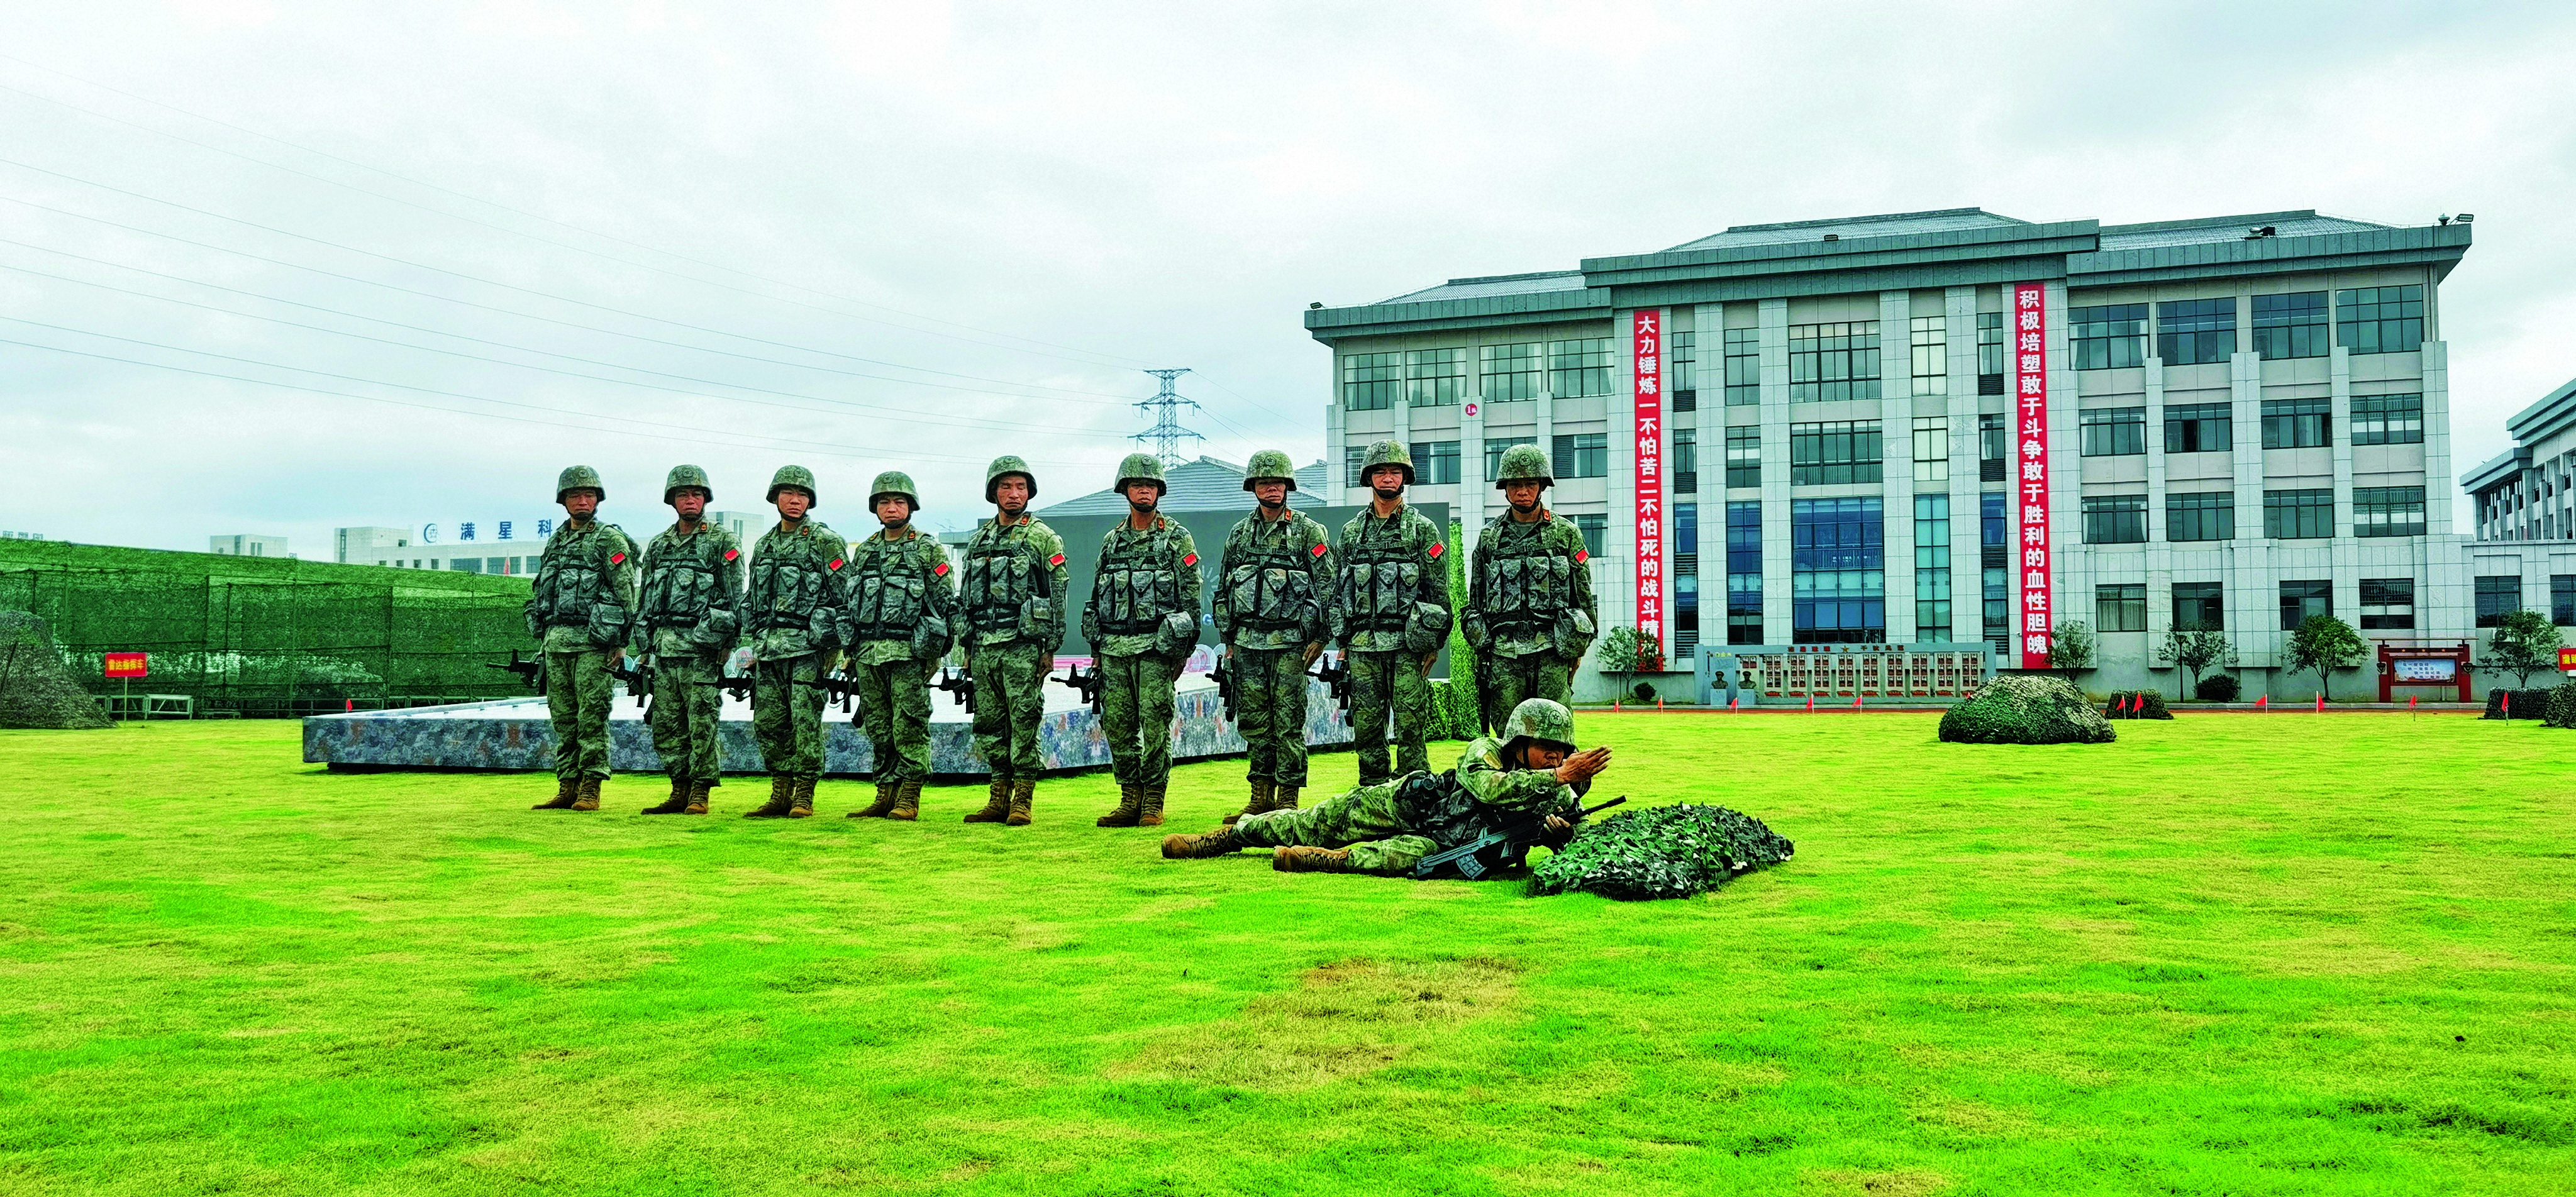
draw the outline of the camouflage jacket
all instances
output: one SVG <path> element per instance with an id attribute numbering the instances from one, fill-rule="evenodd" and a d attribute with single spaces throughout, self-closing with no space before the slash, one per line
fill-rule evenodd
<path id="1" fill-rule="evenodd" d="M 839 573 L 845 566 L 850 546 L 836 532 L 809 517 L 792 525 L 783 520 L 759 540 L 753 548 L 741 614 L 743 632 L 758 660 L 780 660 L 828 651 L 838 644 L 848 616 L 848 595 Z"/>
<path id="2" fill-rule="evenodd" d="M 1518 812 L 1541 811 L 1572 813 L 1577 807 L 1578 791 L 1557 781 L 1554 772 L 1506 767 L 1503 758 L 1504 742 L 1492 737 L 1481 737 L 1470 743 L 1453 769 L 1440 774 L 1412 774 L 1401 781 L 1395 800 L 1397 818 L 1411 832 L 1428 836 L 1446 848 L 1469 841 L 1490 824 L 1482 812 L 1488 809 Z"/>
<path id="3" fill-rule="evenodd" d="M 1433 652 L 1446 640 L 1451 616 L 1446 539 L 1430 520 L 1409 504 L 1383 520 L 1366 507 L 1346 523 L 1333 550 L 1340 567 L 1326 607 L 1330 633 L 1350 652 Z"/>
<path id="4" fill-rule="evenodd" d="M 1185 656 L 1196 642 L 1203 587 L 1192 536 L 1177 522 L 1158 514 L 1152 527 L 1139 531 L 1123 518 L 1105 534 L 1081 626 L 1095 655 Z"/>
<path id="5" fill-rule="evenodd" d="M 1307 515 L 1288 509 L 1284 519 L 1268 520 L 1257 510 L 1231 528 L 1224 546 L 1212 606 L 1214 625 L 1223 643 L 1247 649 L 1275 650 L 1322 643 L 1328 639 L 1324 603 L 1337 570 L 1326 527 Z"/>
<path id="6" fill-rule="evenodd" d="M 701 522 L 694 531 L 685 531 L 676 523 L 653 539 L 642 553 L 640 603 L 633 643 L 634 650 L 663 656 L 719 657 L 731 650 L 740 635 L 739 613 L 744 587 L 740 545 L 730 533 L 710 522 Z"/>
<path id="7" fill-rule="evenodd" d="M 855 545 L 840 576 L 849 598 L 849 626 L 844 638 L 852 663 L 878 665 L 906 659 L 937 660 L 951 648 L 955 599 L 953 570 L 944 547 L 932 536 L 908 525 L 897 532 L 872 535 Z"/>
<path id="8" fill-rule="evenodd" d="M 595 520 L 585 522 L 563 521 L 547 539 L 526 611 L 530 634 L 539 639 L 544 652 L 568 652 L 626 646 L 637 605 L 635 549 L 631 540 L 616 526 Z"/>
<path id="9" fill-rule="evenodd" d="M 1463 634 L 1472 649 L 1506 659 L 1552 651 L 1570 660 L 1582 657 L 1597 630 L 1597 608 L 1589 577 L 1588 554 L 1581 532 L 1568 520 L 1542 509 L 1538 521 L 1520 522 L 1507 510 L 1481 530 L 1470 572 L 1470 597 L 1461 617 Z"/>
<path id="10" fill-rule="evenodd" d="M 1051 657 L 1062 643 L 1065 629 L 1068 576 L 1062 539 L 1044 522 L 1024 513 L 1017 523 L 1004 523 L 997 517 L 983 521 L 964 548 L 963 583 L 960 596 L 961 634 L 971 633 L 970 648 L 1023 643 Z"/>

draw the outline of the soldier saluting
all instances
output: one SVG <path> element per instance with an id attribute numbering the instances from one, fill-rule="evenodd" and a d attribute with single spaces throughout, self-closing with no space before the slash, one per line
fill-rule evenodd
<path id="1" fill-rule="evenodd" d="M 642 554 L 641 602 L 634 638 L 635 651 L 653 657 L 651 705 L 647 714 L 655 746 L 672 784 L 669 797 L 643 814 L 707 814 L 711 789 L 721 785 L 719 680 L 740 631 L 738 613 L 744 589 L 740 546 L 732 535 L 702 518 L 713 494 L 706 473 L 695 465 L 680 465 L 668 471 L 664 500 L 675 511 L 675 523 L 652 540 Z"/>
<path id="2" fill-rule="evenodd" d="M 1463 635 L 1480 659 L 1488 726 L 1492 726 L 1526 699 L 1534 697 L 1569 704 L 1571 675 L 1592 641 L 1597 627 L 1597 610 L 1586 563 L 1589 555 L 1579 528 L 1540 505 L 1553 480 L 1548 457 L 1534 445 L 1520 445 L 1505 450 L 1495 480 L 1510 506 L 1481 530 L 1472 563 L 1469 601 L 1463 617 Z"/>
<path id="3" fill-rule="evenodd" d="M 963 655 L 978 695 L 973 724 L 975 742 L 990 771 L 987 805 L 962 820 L 1024 826 L 1031 822 L 1035 783 L 1041 766 L 1037 733 L 1044 714 L 1043 689 L 1065 630 L 1068 575 L 1061 537 L 1026 509 L 1036 493 L 1035 478 L 1022 458 L 1005 454 L 988 465 L 986 499 L 995 504 L 995 515 L 981 524 L 965 546 L 960 610 Z"/>
<path id="4" fill-rule="evenodd" d="M 561 471 L 556 498 L 569 517 L 548 537 L 526 609 L 527 626 L 545 655 L 547 698 L 556 751 L 557 793 L 532 809 L 598 810 L 601 785 L 610 774 L 607 721 L 613 692 L 611 674 L 628 643 L 628 623 L 636 607 L 634 546 L 620 529 L 596 520 L 597 509 L 605 500 L 604 486 L 594 468 L 576 465 Z"/>
<path id="5" fill-rule="evenodd" d="M 1105 678 L 1102 722 L 1122 795 L 1118 807 L 1095 821 L 1101 827 L 1160 826 L 1171 761 L 1171 734 L 1177 677 L 1196 641 L 1202 587 L 1192 537 L 1180 524 L 1156 512 L 1166 486 L 1161 460 L 1139 452 L 1122 461 L 1115 486 L 1130 503 L 1129 516 L 1105 533 L 1082 626 Z"/>
<path id="6" fill-rule="evenodd" d="M 754 547 L 743 609 L 744 628 L 756 661 L 753 694 L 755 735 L 772 784 L 768 802 L 746 814 L 747 818 L 810 817 L 824 752 L 821 719 L 824 682 L 848 617 L 845 589 L 840 578 L 850 547 L 837 533 L 809 516 L 817 502 L 814 475 L 804 467 L 791 465 L 777 470 L 767 494 L 781 519 Z"/>
<path id="7" fill-rule="evenodd" d="M 918 508 L 917 491 L 907 473 L 891 470 L 876 477 L 869 501 L 882 529 L 854 547 L 841 577 L 851 603 L 847 667 L 859 683 L 862 719 L 872 747 L 876 797 L 872 804 L 848 816 L 916 820 L 921 789 L 931 774 L 928 670 L 950 650 L 954 596 L 951 564 L 937 539 L 912 527 L 910 520 Z"/>
<path id="8" fill-rule="evenodd" d="M 1322 524 L 1288 506 L 1287 496 L 1296 486 L 1292 461 L 1283 451 L 1267 450 L 1252 455 L 1243 488 L 1255 496 L 1257 508 L 1231 528 L 1223 549 L 1212 609 L 1235 689 L 1235 725 L 1246 742 L 1250 796 L 1245 809 L 1225 822 L 1277 809 L 1296 810 L 1307 776 L 1308 668 L 1322 651 L 1326 638 L 1325 599 L 1335 575 L 1329 532 Z"/>
<path id="9" fill-rule="evenodd" d="M 1373 444 L 1363 461 L 1362 480 L 1372 491 L 1372 503 L 1344 525 L 1336 550 L 1340 571 L 1328 609 L 1329 628 L 1344 647 L 1350 672 L 1352 729 L 1362 785 L 1379 783 L 1397 774 L 1427 771 L 1426 731 L 1431 699 L 1428 674 L 1452 622 L 1444 534 L 1402 499 L 1415 474 L 1405 445 L 1390 440 Z M 1399 751 L 1392 768 L 1387 743 L 1390 714 Z"/>

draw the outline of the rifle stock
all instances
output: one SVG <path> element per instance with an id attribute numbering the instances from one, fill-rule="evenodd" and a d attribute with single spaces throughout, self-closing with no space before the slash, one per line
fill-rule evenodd
<path id="1" fill-rule="evenodd" d="M 1415 879 L 1429 878 L 1445 865 L 1454 865 L 1466 879 L 1479 879 L 1491 870 L 1513 867 L 1525 859 L 1528 848 L 1538 843 L 1544 836 L 1546 812 L 1538 812 L 1511 820 L 1506 826 L 1489 829 L 1471 841 L 1425 857 L 1417 864 L 1412 874 Z M 1579 824 L 1586 818 L 1628 800 L 1623 795 L 1591 807 L 1580 809 L 1569 824 Z M 1488 849 L 1499 849 L 1490 863 L 1483 856 Z"/>

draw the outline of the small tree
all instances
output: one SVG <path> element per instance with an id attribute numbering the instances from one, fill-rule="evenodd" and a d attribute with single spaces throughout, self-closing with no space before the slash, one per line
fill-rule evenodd
<path id="1" fill-rule="evenodd" d="M 2052 635 L 2049 651 L 2049 660 L 2051 668 L 2071 673 L 2094 668 L 2096 640 L 2088 624 L 2079 620 L 2061 623 Z"/>
<path id="2" fill-rule="evenodd" d="M 2516 674 L 2518 688 L 2528 688 L 2531 674 L 2556 670 L 2558 650 L 2562 643 L 2561 633 L 2546 615 L 2536 611 L 2522 610 L 2504 614 L 2491 635 L 2487 659 L 2477 662 L 2477 668 Z"/>
<path id="3" fill-rule="evenodd" d="M 1598 650 L 1599 667 L 1603 673 L 1628 674 L 1643 672 L 1662 672 L 1664 659 L 1660 644 L 1634 626 L 1622 625 L 1611 629 L 1601 638 Z"/>
<path id="4" fill-rule="evenodd" d="M 2232 643 L 2221 629 L 2177 628 L 2170 630 L 2155 652 L 2159 660 L 2172 663 L 2185 671 L 2188 682 L 2183 691 L 2197 696 L 2199 678 L 2204 671 L 2232 666 L 2237 658 Z"/>
<path id="5" fill-rule="evenodd" d="M 2320 677 L 2320 693 L 2330 698 L 2330 670 L 2356 668 L 2369 653 L 2368 645 L 2353 627 L 2331 614 L 2314 614 L 2305 618 L 2294 632 L 2286 647 L 2286 660 L 2293 671 L 2314 671 Z"/>

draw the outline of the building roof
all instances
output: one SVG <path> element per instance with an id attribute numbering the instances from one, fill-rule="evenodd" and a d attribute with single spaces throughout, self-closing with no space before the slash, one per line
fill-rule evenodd
<path id="1" fill-rule="evenodd" d="M 2271 228 L 2270 237 L 2289 238 L 2356 232 L 2388 230 L 2396 226 L 2322 215 L 2311 209 L 2170 221 L 2101 226 L 2100 235 L 2101 252 L 2207 243 L 2263 239 L 2253 235 L 2257 229 Z"/>
<path id="2" fill-rule="evenodd" d="M 1877 215 L 1732 226 L 1724 231 L 1670 248 L 1667 253 L 1715 248 L 1816 241 L 1831 233 L 1838 238 L 1895 236 L 2021 225 L 2030 223 L 1972 207 Z"/>
<path id="3" fill-rule="evenodd" d="M 1175 512 L 1249 509 L 1244 488 L 1244 465 L 1206 456 L 1167 468 L 1163 510 Z M 1126 499 L 1112 489 L 1104 489 L 1041 508 L 1037 514 L 1042 518 L 1071 515 L 1116 514 L 1127 511 Z M 1329 476 L 1326 464 L 1320 461 L 1297 469 L 1297 489 L 1290 493 L 1290 505 L 1297 509 L 1325 506 L 1327 501 L 1319 492 L 1326 490 Z"/>
<path id="4" fill-rule="evenodd" d="M 1585 285 L 1581 270 L 1508 275 L 1454 278 L 1441 285 L 1388 298 L 1378 302 L 1387 304 L 1528 294 L 1557 291 L 1580 291 Z"/>
<path id="5" fill-rule="evenodd" d="M 2552 437 L 2576 429 L 2576 379 L 2568 380 L 2507 420 L 2507 429 L 2518 444 L 2460 476 L 2462 488 L 2476 494 L 2518 480 L 2524 470 L 2530 468 L 2536 455 L 2534 446 Z"/>

